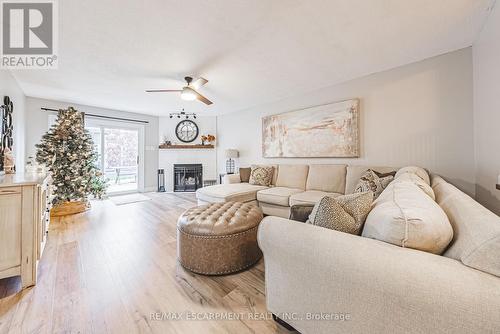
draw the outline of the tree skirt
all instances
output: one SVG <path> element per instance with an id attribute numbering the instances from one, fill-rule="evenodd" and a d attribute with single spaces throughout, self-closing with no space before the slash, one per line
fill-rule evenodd
<path id="1" fill-rule="evenodd" d="M 65 202 L 60 204 L 54 205 L 54 206 L 51 210 L 51 217 L 56 217 L 70 215 L 83 212 L 89 209 L 90 209 L 90 203 L 88 202 L 76 201 L 78 202 Z"/>

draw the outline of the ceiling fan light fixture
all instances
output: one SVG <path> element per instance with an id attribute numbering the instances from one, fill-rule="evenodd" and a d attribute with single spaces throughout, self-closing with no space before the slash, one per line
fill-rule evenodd
<path id="1" fill-rule="evenodd" d="M 188 101 L 192 101 L 196 99 L 197 97 L 196 93 L 190 88 L 188 87 L 184 87 L 181 93 L 181 98 L 184 100 Z"/>

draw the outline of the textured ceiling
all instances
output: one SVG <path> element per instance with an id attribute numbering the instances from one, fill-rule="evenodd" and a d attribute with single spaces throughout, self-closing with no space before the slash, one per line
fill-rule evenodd
<path id="1" fill-rule="evenodd" d="M 232 112 L 264 104 L 372 73 L 410 63 L 471 45 L 487 17 L 492 0 L 324 0 L 214 0 L 206 1 L 150 0 L 146 1 L 128 0 L 59 0 L 59 70 L 13 71 L 26 95 L 114 109 L 161 115 L 184 108 L 188 111 L 211 114 Z M 177 94 L 146 94 L 143 90 L 151 88 L 180 88 L 186 75 L 203 76 L 210 81 L 200 91 L 215 103 L 210 107 L 197 102 L 183 102 Z"/>

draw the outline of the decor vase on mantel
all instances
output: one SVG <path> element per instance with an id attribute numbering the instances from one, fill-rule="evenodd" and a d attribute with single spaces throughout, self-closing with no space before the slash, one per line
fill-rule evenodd
<path id="1" fill-rule="evenodd" d="M 206 135 L 201 136 L 202 144 L 203 145 L 208 142 L 209 145 L 213 145 L 216 139 L 214 135 L 208 134 Z"/>

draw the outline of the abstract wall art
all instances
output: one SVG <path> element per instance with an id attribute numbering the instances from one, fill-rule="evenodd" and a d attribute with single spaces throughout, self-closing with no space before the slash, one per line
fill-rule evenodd
<path id="1" fill-rule="evenodd" d="M 303 158 L 336 157 L 348 158 L 359 157 L 359 99 L 344 101 L 263 117 L 262 122 L 262 145 L 263 157 L 268 158 L 286 157 Z"/>

